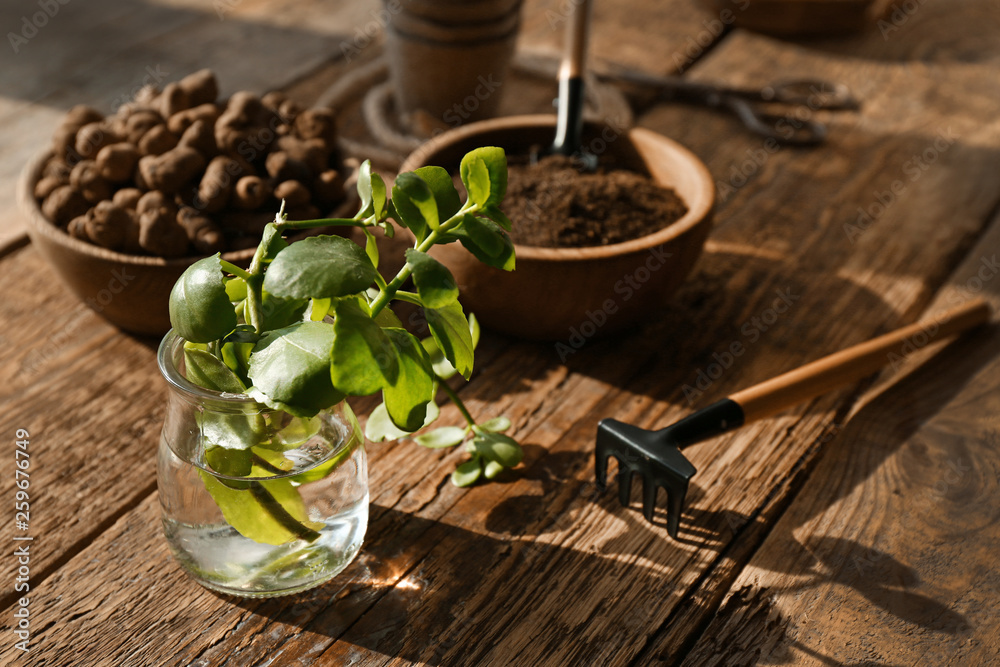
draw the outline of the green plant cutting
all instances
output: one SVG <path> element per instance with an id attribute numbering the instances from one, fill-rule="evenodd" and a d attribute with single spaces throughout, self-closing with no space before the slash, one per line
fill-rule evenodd
<path id="1" fill-rule="evenodd" d="M 470 379 L 478 335 L 476 319 L 464 313 L 450 270 L 427 253 L 434 245 L 459 242 L 485 264 L 508 271 L 515 269 L 514 247 L 507 233 L 511 224 L 500 208 L 507 186 L 507 160 L 502 148 L 487 147 L 471 151 L 462 159 L 459 173 L 467 194 L 464 202 L 446 169 L 430 165 L 398 176 L 390 192 L 367 160 L 358 171 L 359 212 L 352 218 L 288 221 L 283 208 L 266 228 L 247 270 L 226 261 L 218 254 L 193 263 L 174 285 L 168 305 L 172 327 L 184 339 L 185 375 L 194 384 L 219 392 L 242 393 L 282 415 L 279 423 L 258 413 L 216 416 L 202 426 L 206 463 L 223 477 L 201 473 L 206 486 L 230 524 L 247 537 L 271 543 L 318 535 L 304 515 L 296 486 L 333 470 L 350 452 L 342 452 L 314 469 L 286 480 L 251 481 L 292 468 L 282 455 L 319 429 L 317 414 L 348 397 L 380 393 L 383 399 L 367 421 L 366 436 L 373 441 L 411 436 L 416 443 L 434 449 L 464 444 L 470 458 L 456 467 L 450 478 L 460 487 L 493 477 L 522 461 L 522 448 L 504 432 L 512 425 L 504 416 L 479 424 L 446 381 L 456 373 Z M 391 237 L 395 229 L 390 219 L 408 229 L 416 240 L 399 272 L 387 282 L 378 271 L 379 258 L 374 229 Z M 332 226 L 356 226 L 365 233 L 366 247 L 336 235 L 312 236 L 289 244 L 282 235 L 289 231 Z M 405 329 L 391 307 L 392 302 L 405 302 L 422 307 L 430 335 L 421 340 Z M 436 398 L 440 389 L 455 403 L 467 426 L 446 426 L 413 436 L 439 416 Z M 403 290 L 412 278 L 413 290 Z"/>

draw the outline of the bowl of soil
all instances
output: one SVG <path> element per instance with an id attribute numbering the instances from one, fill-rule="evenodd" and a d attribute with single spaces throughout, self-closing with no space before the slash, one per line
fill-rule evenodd
<path id="1" fill-rule="evenodd" d="M 608 125 L 586 124 L 583 146 L 600 158 L 597 171 L 581 174 L 567 157 L 551 156 L 532 163 L 529 156 L 551 143 L 555 133 L 555 116 L 540 115 L 500 118 L 466 125 L 439 135 L 409 156 L 400 172 L 437 164 L 456 172 L 462 156 L 474 147 L 492 145 L 504 148 L 509 159 L 509 185 L 502 208 L 513 222 L 511 237 L 515 245 L 516 271 L 506 272 L 483 265 L 458 243 L 436 247 L 431 253 L 452 271 L 466 306 L 491 330 L 529 339 L 562 341 L 579 348 L 588 339 L 614 333 L 638 324 L 666 306 L 668 299 L 693 268 L 710 230 L 715 191 L 708 169 L 694 154 L 672 140 L 641 127 L 619 132 Z"/>

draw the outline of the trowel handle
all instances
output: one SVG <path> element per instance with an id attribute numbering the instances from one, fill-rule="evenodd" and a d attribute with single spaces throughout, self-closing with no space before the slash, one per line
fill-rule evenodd
<path id="1" fill-rule="evenodd" d="M 920 348 L 930 343 L 961 332 L 988 321 L 991 313 L 989 305 L 981 299 L 974 299 L 945 313 L 896 330 L 892 332 L 833 354 L 731 395 L 730 399 L 742 408 L 745 423 L 766 417 L 869 375 L 890 363 L 895 355 L 902 357 L 908 350 L 903 347 L 907 342 L 911 348 Z"/>
<path id="2" fill-rule="evenodd" d="M 589 29 L 592 11 L 592 0 L 570 0 L 573 4 L 567 23 L 564 50 L 559 76 L 561 80 L 573 78 L 582 78 L 585 71 L 585 64 L 589 38 Z"/>

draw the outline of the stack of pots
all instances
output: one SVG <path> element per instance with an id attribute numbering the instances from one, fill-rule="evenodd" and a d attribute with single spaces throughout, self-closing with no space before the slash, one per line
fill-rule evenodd
<path id="1" fill-rule="evenodd" d="M 498 108 L 504 80 L 514 50 L 519 24 L 521 0 L 387 0 L 386 7 L 390 17 L 386 33 L 386 50 L 397 111 L 405 118 L 419 109 L 441 124 L 451 126 L 494 116 Z"/>

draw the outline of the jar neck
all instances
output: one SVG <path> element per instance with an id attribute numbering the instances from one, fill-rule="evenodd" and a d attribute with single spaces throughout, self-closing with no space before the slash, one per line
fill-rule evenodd
<path id="1" fill-rule="evenodd" d="M 202 387 L 188 380 L 184 372 L 184 340 L 172 328 L 160 343 L 157 356 L 158 366 L 171 391 L 171 398 L 214 411 L 240 413 L 258 412 L 263 413 L 271 409 L 244 394 L 223 393 Z"/>

